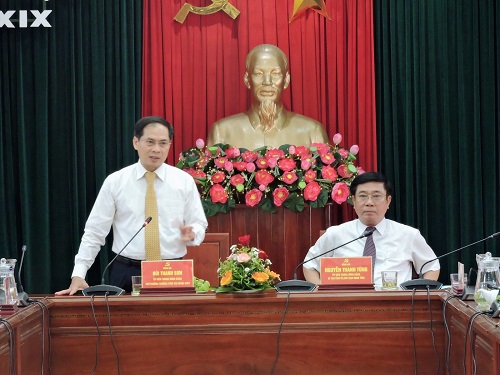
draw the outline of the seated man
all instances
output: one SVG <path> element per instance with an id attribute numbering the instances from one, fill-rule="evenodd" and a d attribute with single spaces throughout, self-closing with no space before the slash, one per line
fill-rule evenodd
<path id="1" fill-rule="evenodd" d="M 207 142 L 208 146 L 220 143 L 252 150 L 264 146 L 278 147 L 284 144 L 301 145 L 307 146 L 315 142 L 327 143 L 328 139 L 322 124 L 312 119 L 286 110 L 282 102 L 282 91 L 287 88 L 290 82 L 290 75 L 288 71 L 288 60 L 283 51 L 274 45 L 262 44 L 251 50 L 246 59 L 246 72 L 244 78 L 245 84 L 252 94 L 252 104 L 246 112 L 224 118 L 214 123 L 210 131 Z"/>
<path id="2" fill-rule="evenodd" d="M 392 186 L 382 174 L 375 172 L 366 172 L 356 177 L 350 186 L 350 190 L 358 219 L 328 228 L 327 230 L 310 249 L 305 258 L 307 260 L 360 236 L 369 227 L 375 228 L 371 237 L 375 246 L 375 253 L 373 278 L 375 286 L 381 286 L 381 271 L 393 270 L 398 271 L 398 285 L 412 278 L 412 263 L 416 268 L 417 272 L 428 261 L 437 257 L 418 230 L 385 218 L 386 213 L 392 200 Z M 365 245 L 369 237 L 351 243 L 336 250 L 334 254 L 328 253 L 324 256 L 347 257 L 355 257 L 366 256 Z M 320 257 L 305 264 L 303 270 L 306 280 L 320 285 Z M 426 264 L 422 271 L 425 279 L 437 280 L 440 272 L 440 265 L 438 259 Z"/>

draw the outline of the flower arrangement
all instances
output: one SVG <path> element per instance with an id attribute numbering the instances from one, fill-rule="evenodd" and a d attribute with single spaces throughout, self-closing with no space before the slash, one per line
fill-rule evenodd
<path id="1" fill-rule="evenodd" d="M 278 148 L 263 147 L 252 151 L 221 144 L 206 148 L 203 140 L 198 139 L 195 146 L 181 153 L 177 167 L 184 170 L 194 178 L 197 184 L 206 216 L 210 217 L 220 212 L 227 213 L 239 202 L 251 207 L 257 206 L 267 212 L 275 213 L 278 207 L 282 206 L 294 212 L 302 212 L 306 203 L 315 208 L 325 206 L 330 200 L 339 204 L 350 200 L 349 185 L 357 175 L 363 173 L 362 169 L 354 165 L 359 147 L 353 144 L 349 151 L 339 146 L 342 139 L 340 133 L 333 136 L 333 144 L 314 143 L 309 146 L 282 145 Z"/>
<path id="2" fill-rule="evenodd" d="M 277 280 L 279 282 L 279 274 L 272 271 L 269 268 L 272 263 L 265 252 L 255 247 L 250 247 L 250 235 L 245 235 L 238 238 L 239 244 L 230 246 L 231 254 L 223 261 L 219 261 L 219 265 L 218 274 L 221 279 L 219 288 L 215 292 L 225 292 L 253 290 L 257 291 L 262 290 L 271 289 Z"/>

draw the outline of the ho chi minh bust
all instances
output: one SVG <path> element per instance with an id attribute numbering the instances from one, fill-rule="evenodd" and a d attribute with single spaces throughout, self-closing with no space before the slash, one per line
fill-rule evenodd
<path id="1" fill-rule="evenodd" d="M 244 83 L 251 92 L 252 96 L 252 104 L 246 112 L 224 118 L 214 123 L 209 133 L 207 142 L 208 146 L 220 143 L 251 150 L 264 146 L 278 147 L 284 144 L 301 145 L 307 146 L 311 143 L 316 142 L 327 143 L 328 139 L 322 124 L 315 120 L 302 115 L 291 112 L 285 109 L 282 102 L 282 91 L 288 87 L 290 82 L 290 75 L 288 71 L 288 60 L 283 51 L 274 45 L 262 44 L 251 50 L 246 58 L 246 72 L 244 76 Z"/>

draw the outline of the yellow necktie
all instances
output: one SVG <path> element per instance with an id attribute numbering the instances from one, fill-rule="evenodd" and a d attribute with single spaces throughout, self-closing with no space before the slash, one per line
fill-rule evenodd
<path id="1" fill-rule="evenodd" d="M 148 185 L 146 193 L 145 208 L 145 217 L 152 217 L 151 223 L 145 227 L 145 238 L 146 260 L 161 260 L 158 218 L 158 213 L 156 197 L 154 186 L 154 182 L 156 178 L 156 172 L 146 172 L 145 176 L 148 182 Z"/>

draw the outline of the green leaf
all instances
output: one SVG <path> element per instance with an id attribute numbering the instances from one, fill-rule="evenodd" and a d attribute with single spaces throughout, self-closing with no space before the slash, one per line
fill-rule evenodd
<path id="1" fill-rule="evenodd" d="M 263 211 L 271 213 L 275 213 L 277 212 L 277 208 L 274 205 L 273 200 L 268 197 L 263 197 L 260 203 L 259 202 L 259 206 Z"/>
<path id="2" fill-rule="evenodd" d="M 327 192 L 328 191 L 322 190 L 321 191 L 316 200 L 317 201 L 308 201 L 309 205 L 313 208 L 317 208 L 324 207 L 326 204 L 328 200 L 329 196 Z"/>
<path id="3" fill-rule="evenodd" d="M 347 170 L 351 173 L 355 173 L 357 172 L 357 168 L 352 164 L 349 164 L 347 169 L 349 169 Z"/>
<path id="4" fill-rule="evenodd" d="M 298 195 L 297 193 L 291 193 L 288 198 L 284 201 L 283 206 L 288 209 L 295 213 L 302 212 L 304 208 L 305 204 L 303 197 Z"/>

